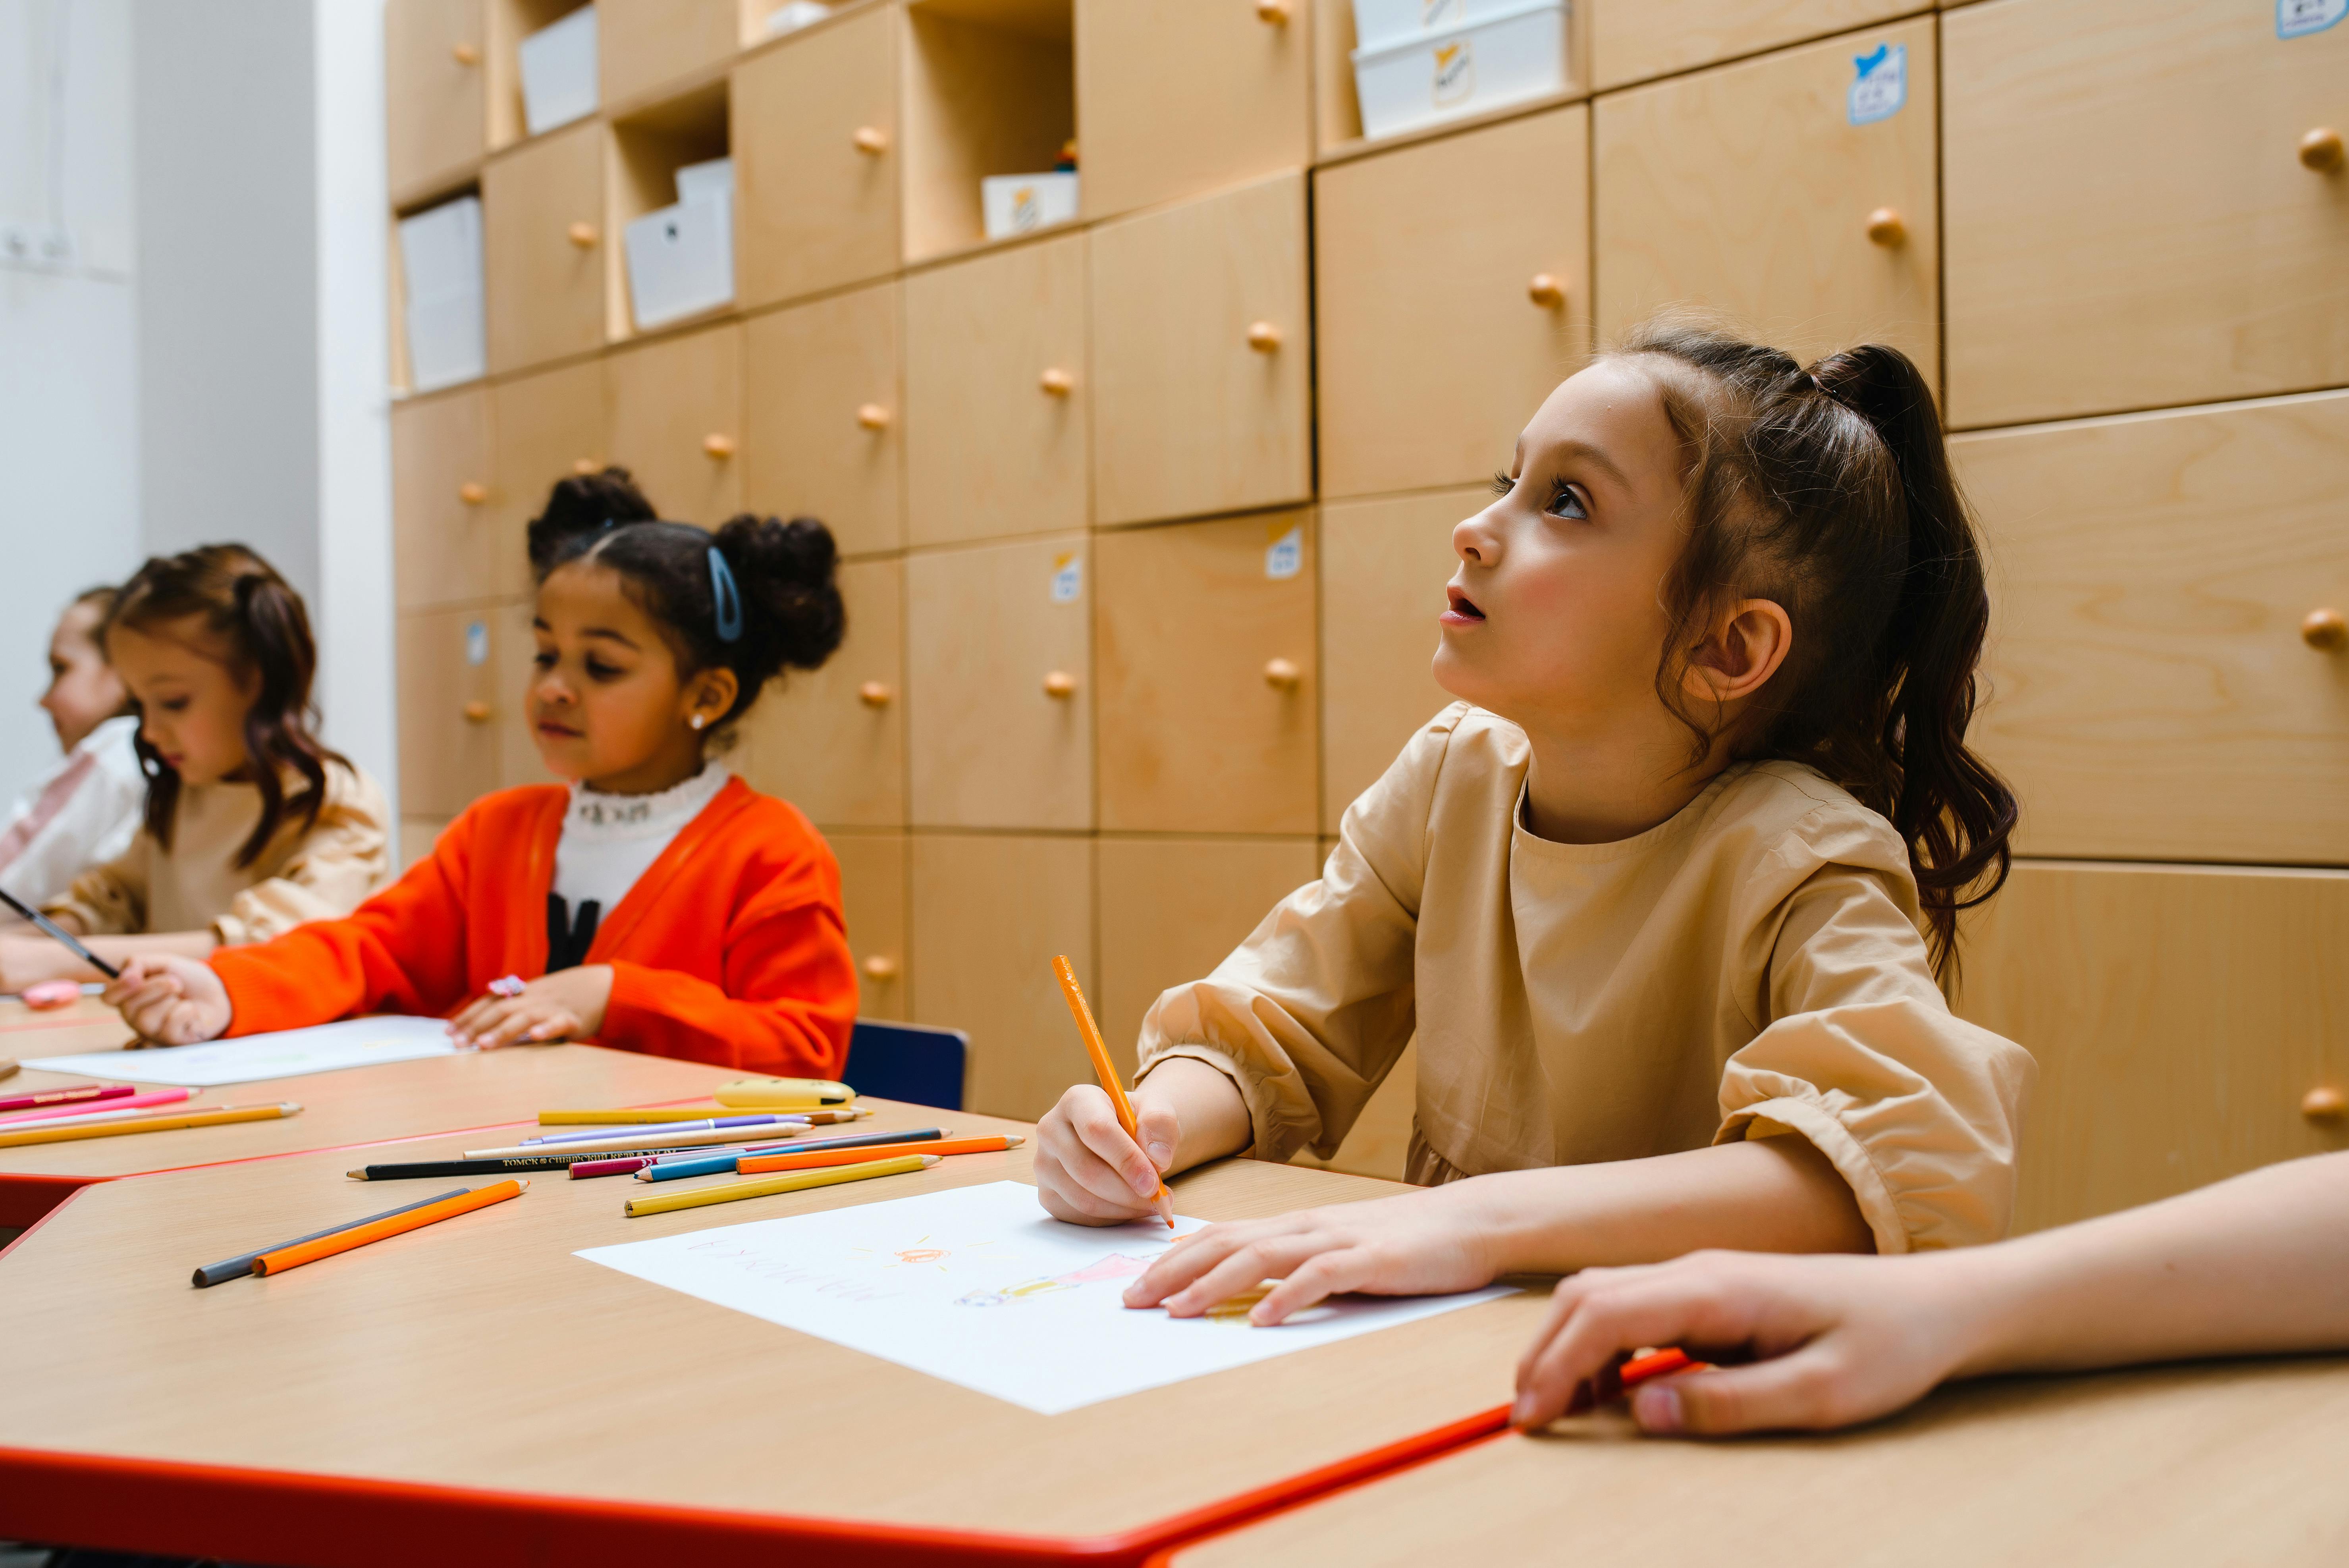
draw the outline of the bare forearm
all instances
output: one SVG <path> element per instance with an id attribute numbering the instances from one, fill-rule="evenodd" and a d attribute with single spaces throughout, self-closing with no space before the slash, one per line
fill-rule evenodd
<path id="1" fill-rule="evenodd" d="M 1725 1144 L 1660 1157 L 1483 1176 L 1441 1190 L 1448 1201 L 1463 1204 L 1463 1221 L 1489 1239 L 1495 1273 L 1568 1273 L 1586 1267 L 1658 1262 L 1707 1247 L 1790 1253 L 1871 1252 L 1874 1240 L 1847 1185 L 1823 1155 L 1799 1137 L 1784 1136 Z"/>
<path id="2" fill-rule="evenodd" d="M 84 938 L 84 944 L 99 956 L 118 965 L 125 959 L 137 954 L 165 954 L 201 960 L 207 958 L 221 946 L 216 934 L 209 929 L 190 931 Z M 58 951 L 69 967 L 62 973 L 74 979 L 96 980 L 102 977 L 60 947 Z"/>
<path id="3" fill-rule="evenodd" d="M 1178 1057 L 1162 1060 L 1136 1088 L 1134 1097 L 1137 1111 L 1152 1102 L 1165 1105 L 1176 1112 L 1180 1130 L 1169 1174 L 1247 1148 L 1255 1137 L 1245 1100 L 1230 1077 L 1195 1058 Z"/>
<path id="4" fill-rule="evenodd" d="M 2271 1166 L 2174 1199 L 1949 1258 L 1944 1263 L 1981 1305 L 1960 1376 L 1999 1371 L 2069 1369 L 2194 1357 L 2349 1346 L 2349 1152 Z"/>

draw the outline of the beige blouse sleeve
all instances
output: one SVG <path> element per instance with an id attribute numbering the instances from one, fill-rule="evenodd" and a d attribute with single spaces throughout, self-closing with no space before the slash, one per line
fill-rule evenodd
<path id="1" fill-rule="evenodd" d="M 1870 866 L 1829 861 L 1811 872 L 1756 927 L 1756 942 L 1766 943 L 1768 1026 L 1729 1059 L 1719 1090 L 1723 1121 L 1715 1141 L 1792 1131 L 1821 1150 L 1850 1184 L 1881 1254 L 1980 1243 L 2005 1234 L 2013 1204 L 2017 1141 L 2036 1066 L 2018 1045 L 1954 1016 L 1931 976 L 1907 879 Z"/>
<path id="2" fill-rule="evenodd" d="M 1421 732 L 1378 783 L 1349 808 L 1321 879 L 1285 898 L 1207 978 L 1164 991 L 1144 1019 L 1141 1039 L 1141 1075 L 1172 1056 L 1202 1060 L 1230 1076 L 1248 1106 L 1256 1158 L 1281 1162 L 1303 1147 L 1330 1158 L 1410 1040 L 1414 1020 L 1413 957 L 1425 831 L 1435 779 L 1452 734 L 1453 711 Z"/>
<path id="3" fill-rule="evenodd" d="M 88 867 L 75 877 L 65 895 L 42 908 L 45 915 L 69 917 L 84 935 L 133 934 L 146 932 L 151 839 L 142 827 L 125 851 L 109 861 Z"/>
<path id="4" fill-rule="evenodd" d="M 379 787 L 367 774 L 329 767 L 327 799 L 315 823 L 298 841 L 276 874 L 238 892 L 212 924 L 222 945 L 239 945 L 268 940 L 307 922 L 346 916 L 388 879 L 388 805 Z"/>

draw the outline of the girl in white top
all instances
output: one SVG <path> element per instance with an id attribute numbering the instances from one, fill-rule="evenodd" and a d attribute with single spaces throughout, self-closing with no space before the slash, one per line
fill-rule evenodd
<path id="1" fill-rule="evenodd" d="M 53 632 L 48 658 L 52 676 L 38 704 L 48 714 L 65 756 L 14 804 L 0 837 L 0 885 L 20 901 L 36 907 L 62 895 L 83 868 L 109 861 L 128 848 L 140 827 L 146 781 L 135 750 L 139 719 L 125 713 L 128 695 L 98 644 L 98 629 L 113 606 L 115 589 L 98 586 L 84 592 L 63 612 Z"/>

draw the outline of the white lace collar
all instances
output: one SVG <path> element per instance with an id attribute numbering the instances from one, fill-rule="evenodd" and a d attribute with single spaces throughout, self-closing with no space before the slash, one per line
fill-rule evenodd
<path id="1" fill-rule="evenodd" d="M 730 770 L 721 763 L 710 760 L 697 775 L 668 789 L 647 795 L 626 795 L 603 792 L 574 781 L 564 827 L 565 837 L 575 835 L 585 840 L 607 841 L 673 835 L 704 810 L 731 778 Z"/>

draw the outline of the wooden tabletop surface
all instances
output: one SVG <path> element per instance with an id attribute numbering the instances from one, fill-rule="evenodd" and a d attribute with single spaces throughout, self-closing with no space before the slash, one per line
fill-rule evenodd
<path id="1" fill-rule="evenodd" d="M 1499 1437 L 1155 1560 L 1173 1568 L 1362 1566 L 1570 1561 L 1594 1568 L 1815 1568 L 1818 1566 L 2085 1568 L 2092 1564 L 2255 1564 L 2274 1568 L 2349 1563 L 2349 1515 L 2342 1468 L 2349 1454 L 2349 1357 L 2156 1367 L 2065 1378 L 1998 1379 L 1945 1388 L 1909 1412 L 1851 1434 L 1702 1442 L 1641 1439 L 1619 1415 L 1570 1421 L 1538 1438 Z"/>
<path id="2" fill-rule="evenodd" d="M 275 1277 L 191 1290 L 192 1267 L 424 1193 L 417 1183 L 349 1182 L 352 1153 L 325 1153 L 161 1174 L 84 1188 L 0 1260 L 0 1339 L 13 1366 L 0 1406 L 0 1449 L 68 1451 L 103 1462 L 168 1461 L 673 1509 L 723 1511 L 1061 1539 L 1127 1532 L 1473 1417 L 1506 1398 L 1510 1366 L 1543 1305 L 1526 1294 L 1050 1417 L 574 1258 L 575 1250 L 1029 1175 L 1033 1147 L 956 1159 L 917 1174 L 629 1221 L 620 1212 L 636 1181 L 539 1178 L 523 1198 Z M 1389 1192 L 1390 1183 L 1304 1168 L 1227 1160 L 1174 1182 L 1182 1212 L 1223 1220 Z M 966 1133 L 1021 1129 L 989 1118 L 897 1106 L 865 1127 L 936 1123 Z M 399 1158 L 431 1158 L 468 1140 L 403 1143 Z M 211 1539 L 203 1550 L 237 1553 L 239 1542 Z M 127 1505 L 138 1488 L 109 1482 Z"/>

